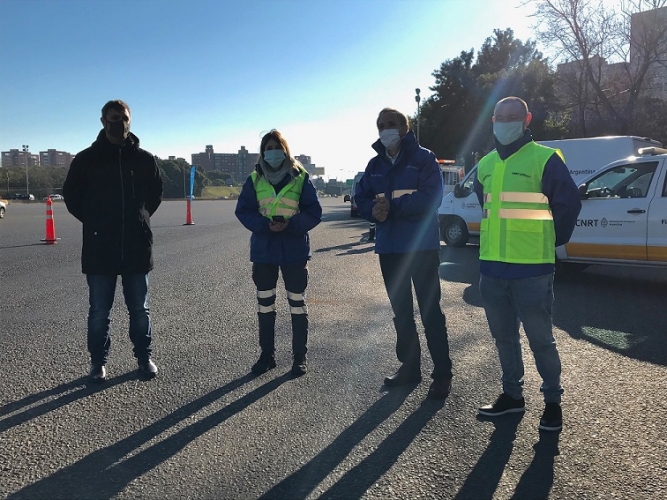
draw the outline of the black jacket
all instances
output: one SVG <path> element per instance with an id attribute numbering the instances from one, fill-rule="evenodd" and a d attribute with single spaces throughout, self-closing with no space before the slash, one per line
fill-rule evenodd
<path id="1" fill-rule="evenodd" d="M 102 129 L 93 145 L 78 153 L 72 162 L 63 189 L 65 203 L 70 213 L 83 223 L 82 272 L 88 274 L 115 274 L 148 273 L 153 268 L 152 249 L 153 238 L 150 226 L 150 217 L 161 203 L 162 181 L 154 156 L 139 147 L 139 139 L 131 132 L 122 146 L 111 144 Z"/>

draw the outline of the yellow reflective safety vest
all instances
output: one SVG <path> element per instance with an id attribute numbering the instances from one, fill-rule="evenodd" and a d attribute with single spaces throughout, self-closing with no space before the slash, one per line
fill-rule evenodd
<path id="1" fill-rule="evenodd" d="M 484 260 L 523 264 L 555 263 L 555 230 L 548 198 L 542 193 L 542 177 L 545 166 L 550 157 L 556 153 L 564 160 L 561 150 L 546 147 L 531 141 L 510 157 L 503 161 L 495 150 L 480 160 L 478 167 L 478 180 L 483 187 L 484 196 L 483 213 L 480 229 L 480 259 Z"/>
<path id="2" fill-rule="evenodd" d="M 275 215 L 283 216 L 286 220 L 299 212 L 299 202 L 304 183 L 306 176 L 306 171 L 302 169 L 297 177 L 293 177 L 281 191 L 277 195 L 273 185 L 255 171 L 251 175 L 252 180 L 255 188 L 260 213 L 264 216 L 270 219 Z"/>

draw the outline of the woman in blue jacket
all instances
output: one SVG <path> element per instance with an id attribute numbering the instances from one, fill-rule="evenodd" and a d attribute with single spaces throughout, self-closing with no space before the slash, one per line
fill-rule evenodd
<path id="1" fill-rule="evenodd" d="M 250 243 L 250 259 L 252 263 L 252 277 L 257 289 L 260 358 L 252 367 L 252 373 L 261 374 L 276 366 L 275 351 L 276 287 L 280 269 L 284 281 L 291 315 L 293 363 L 291 373 L 297 377 L 307 372 L 307 354 L 308 320 L 305 293 L 308 281 L 307 263 L 311 256 L 308 231 L 320 224 L 322 211 L 314 186 L 302 165 L 292 157 L 287 143 L 279 131 L 273 129 L 261 139 L 259 160 L 254 171 L 248 178 L 239 197 L 235 214 L 243 225 L 252 232 Z"/>

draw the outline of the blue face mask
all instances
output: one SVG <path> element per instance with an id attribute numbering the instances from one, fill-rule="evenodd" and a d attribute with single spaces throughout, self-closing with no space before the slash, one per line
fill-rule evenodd
<path id="1" fill-rule="evenodd" d="M 283 150 L 279 149 L 272 150 L 266 150 L 264 153 L 264 159 L 270 166 L 274 168 L 278 168 L 282 163 L 285 159 L 285 154 Z"/>
<path id="2" fill-rule="evenodd" d="M 493 133 L 500 144 L 504 145 L 508 145 L 520 138 L 524 134 L 523 121 L 517 121 L 515 122 L 493 122 Z"/>

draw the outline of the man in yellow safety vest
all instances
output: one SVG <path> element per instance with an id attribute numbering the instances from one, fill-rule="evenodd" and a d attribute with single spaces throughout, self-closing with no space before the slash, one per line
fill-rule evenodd
<path id="1" fill-rule="evenodd" d="M 541 390 L 544 394 L 545 408 L 539 424 L 540 431 L 559 431 L 562 427 L 561 394 L 561 362 L 552 331 L 553 280 L 555 265 L 555 248 L 567 242 L 572 235 L 581 206 L 577 188 L 570 175 L 561 152 L 535 143 L 527 128 L 532 118 L 525 101 L 517 97 L 507 97 L 497 102 L 492 120 L 496 149 L 480 160 L 474 187 L 484 211 L 480 231 L 480 290 L 490 330 L 496 345 L 502 370 L 503 392 L 495 403 L 479 407 L 478 414 L 489 417 L 525 411 L 523 392 L 524 369 L 518 328 L 522 322 L 542 381 Z"/>

